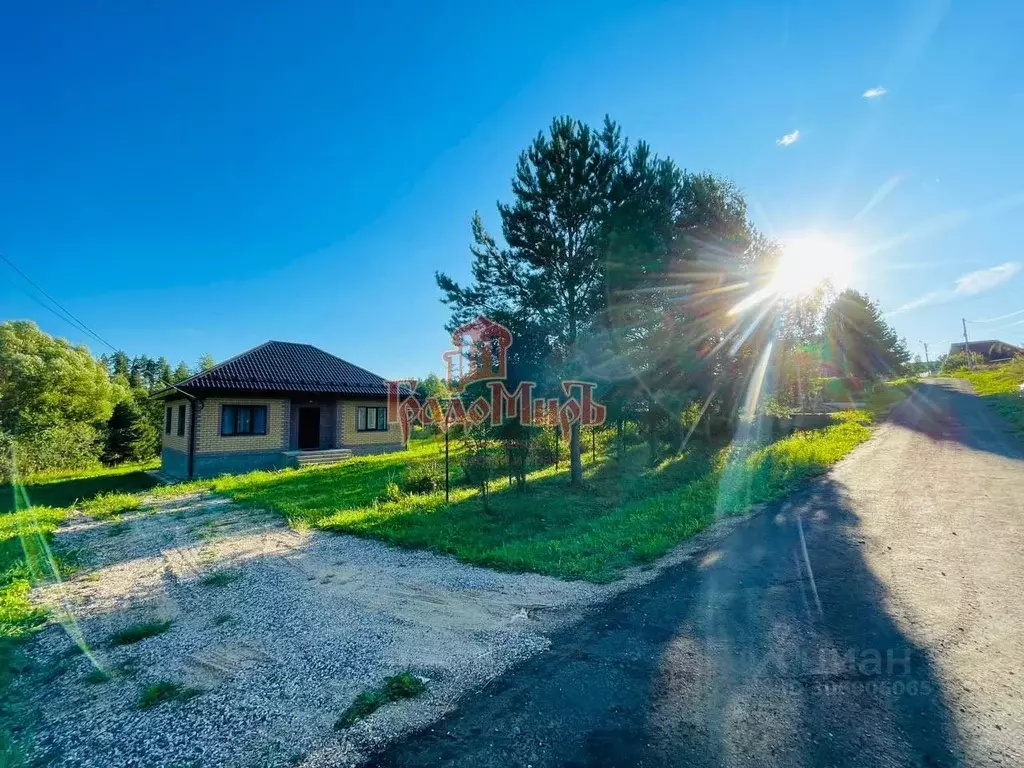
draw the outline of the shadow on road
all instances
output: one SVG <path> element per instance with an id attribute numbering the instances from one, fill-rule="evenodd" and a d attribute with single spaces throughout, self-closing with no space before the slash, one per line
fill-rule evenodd
<path id="1" fill-rule="evenodd" d="M 955 441 L 975 450 L 984 451 L 1015 459 L 1024 459 L 1024 445 L 1011 431 L 1009 425 L 1002 416 L 967 388 L 966 382 L 953 379 L 920 383 L 911 397 L 893 409 L 889 419 L 892 423 L 921 433 L 936 441 Z"/>
<path id="2" fill-rule="evenodd" d="M 604 608 L 554 637 L 552 649 L 465 699 L 457 713 L 374 758 L 372 765 L 559 766 L 951 766 L 961 761 L 957 730 L 930 660 L 887 612 L 886 592 L 866 564 L 855 518 L 839 485 L 826 479 L 741 524 L 716 547 L 688 563 L 666 570 L 651 584 L 623 594 Z"/>

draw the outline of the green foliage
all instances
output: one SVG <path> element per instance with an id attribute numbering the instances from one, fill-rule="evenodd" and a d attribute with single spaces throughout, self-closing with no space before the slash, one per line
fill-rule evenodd
<path id="1" fill-rule="evenodd" d="M 1019 388 L 1024 381 L 1024 357 L 1017 357 L 1013 361 L 990 368 L 970 370 L 963 368 L 954 371 L 952 375 L 968 380 L 984 401 L 997 410 L 1011 425 L 1015 432 L 1024 435 L 1024 399 Z"/>
<path id="2" fill-rule="evenodd" d="M 335 728 L 340 730 L 348 727 L 371 714 L 384 705 L 404 699 L 413 698 L 422 694 L 426 687 L 422 680 L 408 671 L 399 674 L 386 679 L 382 687 L 360 693 L 353 702 L 338 719 L 335 724 Z"/>
<path id="3" fill-rule="evenodd" d="M 406 493 L 421 494 L 431 493 L 444 488 L 444 475 L 443 466 L 435 461 L 427 461 L 414 464 L 406 471 L 400 489 Z"/>
<path id="4" fill-rule="evenodd" d="M 826 313 L 825 324 L 831 362 L 844 367 L 845 371 L 863 379 L 871 380 L 903 373 L 910 360 L 910 354 L 905 342 L 899 338 L 894 330 L 884 319 L 878 306 L 865 295 L 849 288 L 838 296 Z"/>
<path id="5" fill-rule="evenodd" d="M 215 364 L 215 359 L 208 353 L 203 353 L 197 361 L 196 372 L 201 372 L 211 369 Z"/>
<path id="6" fill-rule="evenodd" d="M 203 693 L 201 689 L 189 687 L 170 681 L 161 681 L 151 685 L 145 689 L 140 697 L 138 705 L 140 709 L 148 709 L 163 703 L 171 701 L 185 701 Z"/>
<path id="7" fill-rule="evenodd" d="M 64 340 L 51 337 L 29 321 L 10 321 L 0 324 L 0 430 L 19 437 L 53 426 L 67 424 L 94 425 L 107 419 L 112 411 L 114 392 L 103 365 L 93 358 L 84 346 L 74 346 Z"/>
<path id="8" fill-rule="evenodd" d="M 70 422 L 36 429 L 17 436 L 0 434 L 0 482 L 46 470 L 53 471 L 81 471 L 97 465 L 100 449 L 100 431 L 92 424 Z"/>
<path id="9" fill-rule="evenodd" d="M 111 646 L 120 646 L 132 644 L 167 632 L 171 626 L 171 620 L 154 620 L 134 624 L 113 634 L 109 641 Z"/>
<path id="10" fill-rule="evenodd" d="M 111 416 L 107 423 L 104 447 L 99 459 L 106 465 L 115 465 L 127 462 L 138 462 L 150 458 L 156 454 L 159 441 L 159 432 L 140 407 L 132 400 L 125 400 L 115 405 Z"/>
<path id="11" fill-rule="evenodd" d="M 945 374 L 950 374 L 969 367 L 969 361 L 967 353 L 963 352 L 957 352 L 945 356 L 941 364 L 940 373 Z M 975 354 L 971 356 L 975 358 L 972 362 L 980 362 Z"/>
<path id="12" fill-rule="evenodd" d="M 401 487 L 397 483 L 390 479 L 386 484 L 379 497 L 379 500 L 384 503 L 401 501 L 403 494 Z"/>
<path id="13" fill-rule="evenodd" d="M 828 377 L 820 379 L 820 391 L 822 399 L 829 403 L 845 403 L 861 401 L 863 395 L 862 390 L 863 384 L 857 377 L 849 376 L 845 377 Z"/>

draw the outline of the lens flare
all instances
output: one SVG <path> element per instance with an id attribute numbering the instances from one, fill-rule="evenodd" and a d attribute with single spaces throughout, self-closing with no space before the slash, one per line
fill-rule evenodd
<path id="1" fill-rule="evenodd" d="M 854 256 L 852 249 L 842 241 L 826 235 L 815 233 L 784 241 L 782 253 L 771 284 L 777 294 L 783 297 L 796 297 L 808 294 L 827 282 L 839 293 L 852 281 Z"/>

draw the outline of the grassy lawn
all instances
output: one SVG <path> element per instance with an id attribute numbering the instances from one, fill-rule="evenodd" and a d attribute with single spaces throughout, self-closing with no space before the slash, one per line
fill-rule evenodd
<path id="1" fill-rule="evenodd" d="M 422 442 L 401 453 L 359 458 L 329 468 L 223 477 L 203 485 L 242 504 L 278 511 L 295 527 L 312 527 L 381 539 L 400 546 L 424 548 L 454 555 L 464 561 L 505 570 L 538 572 L 564 578 L 602 582 L 614 579 L 623 568 L 652 560 L 709 525 L 719 516 L 744 512 L 751 505 L 783 496 L 809 477 L 820 474 L 869 436 L 870 412 L 843 413 L 842 420 L 825 429 L 799 433 L 763 447 L 728 445 L 700 446 L 649 467 L 646 445 L 630 447 L 621 460 L 599 456 L 585 461 L 585 488 L 570 489 L 565 464 L 530 471 L 525 492 L 503 480 L 494 481 L 486 506 L 478 489 L 461 485 L 452 489 L 451 503 L 446 506 L 443 493 L 388 495 L 388 483 L 401 483 L 404 475 L 416 463 L 438 461 L 438 443 Z"/>
<path id="2" fill-rule="evenodd" d="M 128 464 L 113 468 L 99 467 L 93 469 L 69 472 L 42 473 L 28 477 L 20 485 L 0 484 L 0 514 L 25 506 L 22 499 L 15 500 L 16 490 L 23 490 L 30 504 L 52 507 L 68 507 L 79 501 L 89 499 L 102 493 L 119 492 L 136 492 L 152 488 L 157 482 L 144 472 L 159 467 L 159 463 L 154 461 L 142 464 Z"/>
<path id="3" fill-rule="evenodd" d="M 1010 362 L 996 367 L 980 370 L 961 369 L 954 372 L 952 376 L 968 380 L 979 395 L 1006 418 L 1017 433 L 1024 434 L 1024 397 L 1020 397 L 1019 386 L 1024 380 L 1024 358 L 1018 358 Z"/>

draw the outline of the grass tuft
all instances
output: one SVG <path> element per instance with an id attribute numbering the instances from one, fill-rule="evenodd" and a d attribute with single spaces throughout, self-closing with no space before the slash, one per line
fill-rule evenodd
<path id="1" fill-rule="evenodd" d="M 170 620 L 152 621 L 136 623 L 114 634 L 110 639 L 110 646 L 122 646 L 136 643 L 148 638 L 162 634 L 168 631 L 172 625 Z"/>
<path id="2" fill-rule="evenodd" d="M 99 667 L 92 669 L 85 677 L 85 682 L 92 684 L 99 684 L 107 682 L 112 679 L 112 675 Z"/>
<path id="3" fill-rule="evenodd" d="M 426 687 L 423 681 L 408 670 L 399 674 L 386 679 L 382 687 L 360 693 L 353 702 L 338 719 L 335 724 L 335 728 L 340 730 L 348 727 L 371 714 L 384 705 L 404 699 L 412 698 L 421 695 Z"/>
<path id="4" fill-rule="evenodd" d="M 138 705 L 140 709 L 148 709 L 163 703 L 171 701 L 185 701 L 203 693 L 201 689 L 185 686 L 179 683 L 168 681 L 160 681 L 146 688 L 140 697 Z"/>
<path id="5" fill-rule="evenodd" d="M 139 510 L 142 506 L 141 497 L 137 494 L 125 492 L 111 492 L 99 494 L 81 503 L 81 509 L 86 514 L 99 519 L 107 519 L 128 512 Z"/>
<path id="6" fill-rule="evenodd" d="M 220 570 L 206 575 L 201 578 L 200 583 L 205 586 L 219 587 L 228 585 L 240 579 L 242 575 L 241 571 L 224 570 Z"/>

